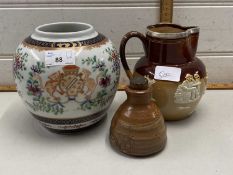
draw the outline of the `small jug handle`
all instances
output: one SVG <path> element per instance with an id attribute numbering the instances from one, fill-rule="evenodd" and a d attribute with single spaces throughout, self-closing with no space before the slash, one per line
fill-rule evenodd
<path id="1" fill-rule="evenodd" d="M 121 41 L 120 46 L 120 56 L 123 67 L 129 79 L 131 79 L 133 76 L 133 74 L 130 69 L 126 60 L 125 52 L 125 48 L 127 43 L 129 39 L 134 37 L 138 38 L 142 41 L 145 54 L 147 57 L 147 41 L 145 36 L 139 32 L 135 31 L 131 31 L 124 35 L 124 36 Z"/>

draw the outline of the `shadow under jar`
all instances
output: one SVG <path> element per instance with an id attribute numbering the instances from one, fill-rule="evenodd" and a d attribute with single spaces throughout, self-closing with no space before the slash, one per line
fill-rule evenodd
<path id="1" fill-rule="evenodd" d="M 207 76 L 205 67 L 201 60 L 195 56 L 197 48 L 199 35 L 199 27 L 184 27 L 173 24 L 159 24 L 153 25 L 147 27 L 146 37 L 140 33 L 133 31 L 126 34 L 121 41 L 120 54 L 123 66 L 129 79 L 138 74 L 157 81 L 152 85 L 153 89 L 152 95 L 166 120 L 179 120 L 190 116 L 195 109 L 205 91 L 207 83 Z M 145 55 L 135 64 L 134 73 L 131 72 L 128 66 L 125 56 L 125 47 L 128 40 L 133 37 L 138 37 L 142 42 L 144 47 Z M 158 66 L 166 71 L 169 68 L 176 68 L 180 69 L 179 79 L 175 81 L 173 80 L 165 80 L 156 75 L 156 70 Z"/>
<path id="2" fill-rule="evenodd" d="M 120 61 L 116 50 L 111 41 L 103 35 L 95 31 L 93 27 L 89 24 L 76 22 L 61 22 L 42 25 L 36 28 L 33 34 L 28 37 L 18 46 L 13 62 L 13 70 L 18 92 L 25 104 L 27 108 L 33 115 L 37 119 L 47 128 L 52 131 L 60 133 L 70 133 L 92 125 L 98 122 L 106 116 L 106 112 L 110 105 L 114 97 L 116 92 L 120 74 Z"/>

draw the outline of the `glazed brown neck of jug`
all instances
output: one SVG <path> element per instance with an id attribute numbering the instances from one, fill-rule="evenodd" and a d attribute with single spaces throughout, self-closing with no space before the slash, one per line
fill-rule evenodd
<path id="1" fill-rule="evenodd" d="M 139 32 L 133 31 L 126 34 L 122 39 L 120 47 L 120 55 L 123 66 L 129 79 L 133 78 L 133 73 L 131 72 L 127 63 L 125 55 L 125 48 L 126 44 L 130 38 L 135 37 L 139 38 L 142 42 L 144 48 L 145 56 L 138 61 L 135 66 L 135 72 L 141 75 L 148 75 L 150 79 L 154 79 L 155 66 L 171 66 L 180 67 L 182 70 L 182 72 L 180 80 L 183 81 L 187 73 L 191 74 L 195 74 L 197 70 L 196 67 L 199 67 L 199 74 L 201 78 L 205 77 L 206 73 L 204 64 L 195 57 L 198 43 L 199 33 L 199 27 L 183 27 L 179 25 L 169 23 L 165 24 L 161 23 L 163 24 L 159 24 L 148 26 L 147 29 L 146 36 L 145 36 Z"/>
<path id="2" fill-rule="evenodd" d="M 146 40 L 147 38 L 147 53 L 149 61 L 153 63 L 159 63 L 159 65 L 175 65 L 184 64 L 193 60 L 195 56 L 197 48 L 199 33 L 199 32 L 198 28 L 192 27 L 182 27 L 178 25 L 172 24 L 160 24 L 156 25 L 150 26 L 147 29 Z"/>

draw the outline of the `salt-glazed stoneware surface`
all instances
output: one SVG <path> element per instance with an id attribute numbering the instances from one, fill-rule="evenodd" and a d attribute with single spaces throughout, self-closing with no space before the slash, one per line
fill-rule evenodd
<path id="1" fill-rule="evenodd" d="M 140 74 L 156 81 L 153 85 L 153 96 L 165 119 L 166 120 L 178 120 L 183 119 L 191 115 L 195 109 L 205 91 L 207 82 L 207 75 L 205 67 L 202 61 L 195 56 L 198 43 L 199 31 L 199 27 L 184 27 L 173 24 L 158 24 L 154 25 L 148 26 L 146 36 L 138 32 L 130 32 L 123 37 L 120 49 L 120 54 L 124 68 L 129 78 L 133 76 L 127 64 L 125 57 L 125 46 L 128 40 L 132 37 L 138 37 L 143 42 L 145 54 L 136 64 L 135 67 L 134 75 Z"/>
<path id="2" fill-rule="evenodd" d="M 160 151 L 165 147 L 166 139 L 167 139 L 166 132 L 166 128 L 164 123 L 164 119 L 159 109 L 152 98 L 152 91 L 150 87 L 148 87 L 148 80 L 141 76 L 139 77 L 135 77 L 130 80 L 130 86 L 126 87 L 127 100 L 119 107 L 114 116 L 111 123 L 110 134 L 110 141 L 112 146 L 122 152 L 129 155 L 136 156 L 147 156 L 156 153 Z"/>
<path id="3" fill-rule="evenodd" d="M 17 48 L 13 63 L 13 70 L 18 92 L 27 108 L 33 115 L 37 119 L 47 128 L 53 131 L 64 133 L 75 131 L 87 127 L 96 123 L 102 119 L 106 114 L 106 112 L 112 101 L 116 92 L 120 74 L 120 64 L 117 52 L 111 41 L 103 35 L 95 31 L 93 26 L 85 23 L 67 22 L 54 23 L 42 25 L 36 28 L 33 34 L 26 38 Z"/>

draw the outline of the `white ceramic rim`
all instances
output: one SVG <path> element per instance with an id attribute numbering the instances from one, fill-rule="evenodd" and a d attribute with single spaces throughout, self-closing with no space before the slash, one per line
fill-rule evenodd
<path id="1" fill-rule="evenodd" d="M 57 22 L 53 23 L 50 23 L 41 25 L 35 28 L 34 32 L 31 36 L 33 39 L 41 41 L 52 42 L 63 42 L 80 41 L 90 39 L 96 37 L 98 34 L 95 30 L 93 26 L 89 24 L 80 22 Z M 49 31 L 47 32 L 40 29 L 46 27 L 50 26 L 65 25 L 69 25 L 73 26 L 77 25 L 78 26 L 84 26 L 88 29 L 80 30 L 79 30 L 75 32 L 49 32 Z"/>

